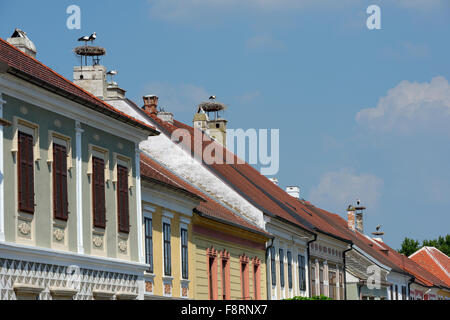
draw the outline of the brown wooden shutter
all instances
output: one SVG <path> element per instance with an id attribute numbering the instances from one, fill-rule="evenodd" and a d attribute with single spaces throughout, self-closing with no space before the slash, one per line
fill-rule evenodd
<path id="1" fill-rule="evenodd" d="M 53 148 L 53 180 L 54 212 L 54 217 L 58 219 L 67 220 L 68 218 L 68 212 L 67 189 L 67 154 L 66 147 L 54 143 Z"/>
<path id="2" fill-rule="evenodd" d="M 18 167 L 18 188 L 19 210 L 25 212 L 30 213 L 34 213 L 34 168 L 33 145 L 33 136 L 20 132 L 18 134 L 18 161 L 17 159 Z"/>
<path id="3" fill-rule="evenodd" d="M 94 227 L 105 228 L 106 226 L 106 218 L 105 197 L 105 193 L 104 160 L 99 158 L 93 157 L 92 166 L 93 164 L 93 175 L 92 180 L 93 190 L 92 195 L 93 193 Z"/>
<path id="4" fill-rule="evenodd" d="M 118 206 L 118 210 L 119 232 L 129 233 L 129 213 L 128 190 L 128 170 L 126 167 L 118 165 L 117 168 L 117 190 Z"/>

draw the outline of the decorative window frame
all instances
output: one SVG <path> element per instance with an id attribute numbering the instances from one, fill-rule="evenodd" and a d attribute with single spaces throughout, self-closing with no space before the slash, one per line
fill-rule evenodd
<path id="1" fill-rule="evenodd" d="M 250 271 L 249 270 L 250 262 L 250 258 L 244 253 L 239 257 L 240 267 L 240 273 L 242 297 L 243 300 L 249 300 L 251 299 L 250 294 L 250 279 L 249 275 Z M 245 265 L 245 270 L 242 270 L 243 265 Z"/>
<path id="2" fill-rule="evenodd" d="M 18 132 L 21 131 L 32 136 L 33 138 L 33 153 L 34 161 L 37 161 L 41 159 L 40 154 L 40 148 L 39 129 L 39 125 L 35 123 L 16 116 L 13 116 L 13 132 L 14 132 L 13 136 L 12 147 L 11 152 L 16 156 L 18 152 Z"/>
<path id="3" fill-rule="evenodd" d="M 180 217 L 179 222 L 180 242 L 180 277 L 181 281 L 189 281 L 189 225 L 192 219 L 184 217 Z M 183 269 L 182 263 L 183 259 L 182 254 L 182 240 L 181 233 L 182 235 L 182 230 L 186 230 L 188 239 L 187 240 L 188 259 L 187 263 L 188 267 L 188 278 L 183 278 Z"/>
<path id="4" fill-rule="evenodd" d="M 260 300 L 261 298 L 261 260 L 257 257 L 256 256 L 252 259 L 253 271 L 253 278 L 254 276 L 253 283 L 254 283 L 253 292 L 254 296 L 252 297 L 256 300 Z M 255 266 L 257 269 L 257 273 L 255 273 Z"/>
<path id="5" fill-rule="evenodd" d="M 223 300 L 227 300 L 231 299 L 231 292 L 230 285 L 231 287 L 230 278 L 230 261 L 231 263 L 230 257 L 230 253 L 225 249 L 224 249 L 220 252 L 221 268 L 221 273 L 222 279 L 221 277 L 222 287 L 222 298 Z M 224 261 L 226 261 L 225 273 L 224 275 L 224 270 L 223 265 Z M 225 288 L 225 293 L 224 290 L 224 282 L 228 283 L 227 284 Z"/>
<path id="6" fill-rule="evenodd" d="M 154 250 L 154 241 L 153 226 L 154 224 L 153 215 L 156 211 L 155 207 L 144 203 L 143 208 L 143 218 L 148 218 L 151 219 L 152 223 L 152 243 L 153 249 L 152 247 L 153 255 L 153 259 L 152 263 L 153 267 L 152 273 L 151 273 L 146 270 L 145 273 L 146 275 L 150 275 L 154 276 Z M 146 237 L 145 230 L 145 224 L 143 223 L 143 231 L 144 251 L 146 255 L 145 248 L 145 235 Z M 144 219 L 143 220 L 144 223 Z"/>
<path id="7" fill-rule="evenodd" d="M 113 183 L 117 183 L 118 179 L 118 173 L 117 166 L 120 165 L 127 168 L 128 170 L 128 188 L 131 189 L 134 185 L 133 180 L 132 163 L 131 158 L 115 152 L 113 152 L 113 177 L 112 181 Z"/>
<path id="8" fill-rule="evenodd" d="M 209 300 L 217 300 L 218 298 L 218 291 L 217 270 L 217 263 L 218 251 L 212 246 L 208 248 L 207 247 L 206 254 L 207 270 L 208 288 L 208 294 Z M 210 261 L 211 257 L 213 260 L 213 262 L 210 268 L 210 264 Z M 211 289 L 210 285 L 212 281 L 212 287 Z M 212 293 L 212 298 L 210 295 L 211 291 Z M 210 269 L 211 269 L 212 274 L 210 274 Z"/>
<path id="9" fill-rule="evenodd" d="M 105 182 L 109 181 L 110 180 L 109 159 L 109 151 L 108 149 L 97 146 L 98 145 L 89 144 L 89 154 L 88 167 L 87 174 L 92 177 L 93 169 L 93 162 L 92 158 L 95 157 L 100 158 L 104 160 L 105 168 L 105 172 L 104 174 L 105 178 Z"/>
<path id="10" fill-rule="evenodd" d="M 53 144 L 56 143 L 65 146 L 67 151 L 67 170 L 71 170 L 72 167 L 73 169 L 72 152 L 72 148 L 71 139 L 70 137 L 51 130 L 49 130 L 48 133 L 48 152 L 47 163 L 49 164 L 53 163 Z"/>
<path id="11" fill-rule="evenodd" d="M 170 227 L 171 234 L 172 232 L 172 219 L 174 218 L 174 214 L 173 213 L 163 209 L 162 217 L 161 222 L 162 231 L 161 233 L 162 241 L 161 246 L 162 244 L 162 257 L 163 255 L 162 262 L 162 270 L 163 278 L 169 278 L 173 279 L 173 272 L 172 271 L 170 276 L 165 275 L 164 262 L 164 232 L 163 228 L 164 224 L 168 224 Z M 171 256 L 172 254 L 172 235 L 170 235 L 171 243 Z M 172 257 L 170 257 L 171 263 L 172 266 Z"/>

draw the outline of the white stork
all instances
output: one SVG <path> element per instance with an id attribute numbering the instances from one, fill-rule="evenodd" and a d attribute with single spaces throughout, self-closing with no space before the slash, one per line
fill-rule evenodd
<path id="1" fill-rule="evenodd" d="M 96 37 L 96 32 L 95 32 L 89 36 L 89 41 L 91 41 L 91 43 L 95 40 L 97 36 Z"/>
<path id="2" fill-rule="evenodd" d="M 84 36 L 80 38 L 79 37 L 78 41 L 84 41 L 86 46 L 88 44 L 86 43 L 90 40 L 89 36 Z"/>

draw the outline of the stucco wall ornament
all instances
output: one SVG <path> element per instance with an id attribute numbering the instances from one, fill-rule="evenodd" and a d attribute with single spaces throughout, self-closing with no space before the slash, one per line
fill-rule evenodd
<path id="1" fill-rule="evenodd" d="M 19 230 L 21 234 L 25 235 L 29 235 L 31 231 L 31 227 L 29 223 L 23 222 L 18 225 L 18 230 Z"/>

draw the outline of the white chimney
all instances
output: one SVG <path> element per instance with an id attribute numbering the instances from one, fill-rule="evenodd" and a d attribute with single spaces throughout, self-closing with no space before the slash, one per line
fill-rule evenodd
<path id="1" fill-rule="evenodd" d="M 290 186 L 286 187 L 286 192 L 291 196 L 295 198 L 300 199 L 300 188 L 297 186 Z"/>
<path id="2" fill-rule="evenodd" d="M 36 55 L 37 51 L 35 46 L 33 42 L 28 38 L 27 33 L 17 28 L 16 28 L 14 32 L 11 37 L 7 39 L 7 42 L 14 46 L 23 52 L 33 57 L 34 58 L 36 58 Z"/>
<path id="3" fill-rule="evenodd" d="M 278 185 L 279 182 L 277 178 L 275 177 L 271 178 L 268 178 L 270 181 L 276 185 Z"/>
<path id="4" fill-rule="evenodd" d="M 159 111 L 157 115 L 162 121 L 167 122 L 171 124 L 173 124 L 173 114 L 169 112 L 163 111 Z"/>

